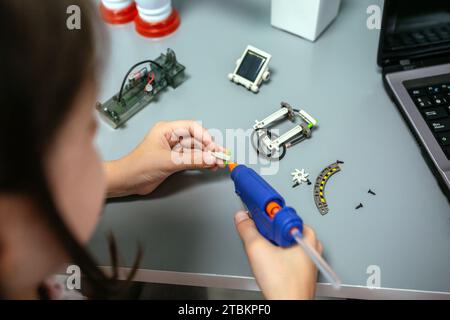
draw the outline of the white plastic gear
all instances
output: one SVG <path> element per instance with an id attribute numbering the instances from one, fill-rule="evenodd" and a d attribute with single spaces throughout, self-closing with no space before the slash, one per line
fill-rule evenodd
<path id="1" fill-rule="evenodd" d="M 305 172 L 305 169 L 300 169 L 302 170 L 296 169 L 290 174 L 293 176 L 292 180 L 299 185 L 303 183 L 307 183 L 309 181 L 308 177 L 309 175 L 310 174 Z"/>

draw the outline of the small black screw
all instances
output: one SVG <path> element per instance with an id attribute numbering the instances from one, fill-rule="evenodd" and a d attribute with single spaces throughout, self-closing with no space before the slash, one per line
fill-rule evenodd
<path id="1" fill-rule="evenodd" d="M 296 183 L 291 187 L 294 188 L 295 188 L 299 186 L 300 184 L 298 182 Z"/>
<path id="2" fill-rule="evenodd" d="M 338 159 L 336 163 L 339 164 L 344 164 L 344 162 L 339 160 Z"/>
<path id="3" fill-rule="evenodd" d="M 374 193 L 370 188 L 368 191 L 369 194 L 376 195 L 375 191 Z"/>
<path id="4" fill-rule="evenodd" d="M 363 205 L 361 202 L 355 209 L 357 210 L 363 207 Z"/>

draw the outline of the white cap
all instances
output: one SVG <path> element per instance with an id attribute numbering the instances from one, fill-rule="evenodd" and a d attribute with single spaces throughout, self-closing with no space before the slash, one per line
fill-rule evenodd
<path id="1" fill-rule="evenodd" d="M 145 22 L 154 23 L 160 22 L 168 18 L 172 11 L 172 5 L 171 0 L 136 0 L 137 8 L 140 16 Z"/>

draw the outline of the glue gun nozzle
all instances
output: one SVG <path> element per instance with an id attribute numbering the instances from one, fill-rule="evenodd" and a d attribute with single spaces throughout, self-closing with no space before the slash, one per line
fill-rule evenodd
<path id="1" fill-rule="evenodd" d="M 229 162 L 228 165 L 228 167 L 230 171 L 231 173 L 237 165 L 237 164 L 233 162 Z"/>

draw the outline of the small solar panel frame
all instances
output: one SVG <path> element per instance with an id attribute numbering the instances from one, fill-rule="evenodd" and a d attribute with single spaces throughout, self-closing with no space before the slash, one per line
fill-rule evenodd
<path id="1" fill-rule="evenodd" d="M 271 55 L 253 46 L 249 45 L 245 50 L 242 56 L 238 59 L 236 67 L 233 73 L 229 74 L 229 79 L 238 84 L 242 85 L 255 93 L 259 91 L 259 87 L 263 80 L 267 80 L 269 76 L 269 70 L 268 66 L 271 59 Z M 261 59 L 261 63 L 256 66 L 256 70 L 245 70 L 249 57 L 253 57 Z"/>

